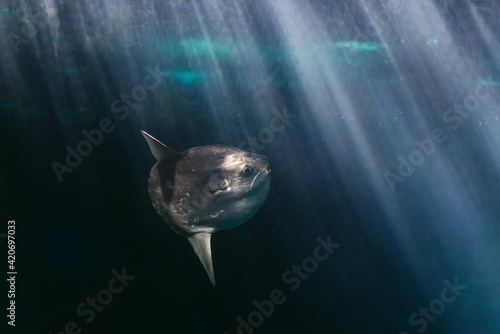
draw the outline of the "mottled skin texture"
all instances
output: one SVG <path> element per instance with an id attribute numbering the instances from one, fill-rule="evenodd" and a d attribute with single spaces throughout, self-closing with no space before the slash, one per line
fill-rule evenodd
<path id="1" fill-rule="evenodd" d="M 214 284 L 210 247 L 210 235 L 217 231 L 234 227 L 242 224 L 253 216 L 265 201 L 269 190 L 270 180 L 270 172 L 267 157 L 247 152 L 236 148 L 218 145 L 197 147 L 179 153 L 172 151 L 148 134 L 143 132 L 153 154 L 159 161 L 152 167 L 149 179 L 149 192 L 153 207 L 174 231 L 188 238 Z"/>
<path id="2" fill-rule="evenodd" d="M 235 148 L 220 146 L 205 146 L 191 149 L 183 153 L 184 157 L 175 163 L 163 162 L 158 162 L 151 170 L 149 182 L 150 197 L 157 212 L 177 233 L 188 236 L 194 233 L 205 232 L 209 233 L 237 226 L 243 223 L 253 215 L 263 203 L 269 187 L 268 166 L 266 157 L 249 153 Z M 241 170 L 246 166 L 252 168 L 252 172 L 246 176 Z M 251 182 L 257 173 L 263 170 L 259 176 L 250 188 Z M 228 158 L 232 163 L 228 164 Z"/>

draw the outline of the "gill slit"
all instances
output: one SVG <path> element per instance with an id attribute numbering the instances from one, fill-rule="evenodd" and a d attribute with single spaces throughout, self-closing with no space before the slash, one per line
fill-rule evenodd
<path id="1" fill-rule="evenodd" d="M 262 171 L 261 169 L 255 176 L 252 181 L 250 185 L 250 187 L 251 189 L 253 185 L 255 180 Z"/>

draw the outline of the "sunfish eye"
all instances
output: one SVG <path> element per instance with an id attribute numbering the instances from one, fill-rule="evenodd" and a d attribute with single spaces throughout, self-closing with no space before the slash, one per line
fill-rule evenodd
<path id="1" fill-rule="evenodd" d="M 242 170 L 242 174 L 246 176 L 250 175 L 251 174 L 252 174 L 253 169 L 251 169 L 253 168 L 247 165 L 245 165 Z"/>

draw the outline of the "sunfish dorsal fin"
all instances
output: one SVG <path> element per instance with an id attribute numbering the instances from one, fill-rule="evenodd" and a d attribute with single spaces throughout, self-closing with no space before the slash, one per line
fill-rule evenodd
<path id="1" fill-rule="evenodd" d="M 172 150 L 155 138 L 146 132 L 141 129 L 141 132 L 145 138 L 149 146 L 151 151 L 155 158 L 159 161 L 175 161 L 180 159 L 183 155 L 179 153 Z"/>
<path id="2" fill-rule="evenodd" d="M 215 279 L 212 261 L 211 248 L 210 244 L 211 238 L 211 234 L 207 233 L 197 233 L 187 237 L 194 249 L 206 271 L 211 281 L 213 286 L 215 286 Z"/>

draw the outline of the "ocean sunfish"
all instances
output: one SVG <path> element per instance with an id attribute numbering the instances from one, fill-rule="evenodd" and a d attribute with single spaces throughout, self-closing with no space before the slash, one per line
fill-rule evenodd
<path id="1" fill-rule="evenodd" d="M 151 170 L 148 182 L 148 190 L 153 207 L 168 225 L 177 233 L 187 237 L 204 267 L 214 287 L 215 279 L 213 267 L 210 242 L 212 234 L 218 231 L 238 226 L 250 219 L 264 203 L 268 195 L 271 176 L 267 157 L 232 147 L 217 145 L 195 147 L 182 152 L 175 152 L 147 133 L 141 130 L 154 156 L 158 161 Z"/>

